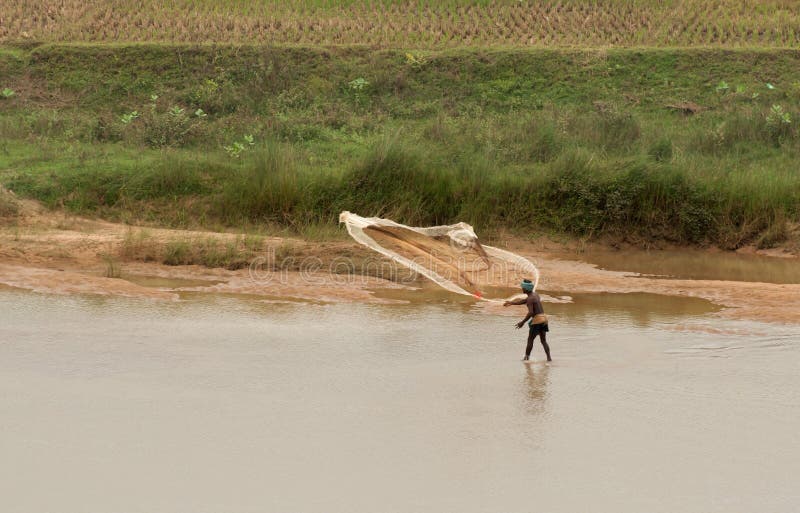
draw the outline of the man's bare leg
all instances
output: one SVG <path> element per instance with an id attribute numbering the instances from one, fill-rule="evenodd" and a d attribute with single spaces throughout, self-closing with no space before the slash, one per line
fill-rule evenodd
<path id="1" fill-rule="evenodd" d="M 543 347 L 547 357 L 547 361 L 552 361 L 550 353 L 550 349 L 548 344 L 546 340 L 546 333 L 542 331 L 539 335 L 540 337 L 540 341 Z"/>
<path id="2" fill-rule="evenodd" d="M 531 331 L 529 331 L 525 356 L 523 360 L 525 361 L 529 360 L 530 354 L 532 350 L 535 337 Z"/>

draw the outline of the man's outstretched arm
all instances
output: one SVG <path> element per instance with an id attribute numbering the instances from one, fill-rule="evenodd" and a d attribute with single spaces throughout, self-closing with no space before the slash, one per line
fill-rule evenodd
<path id="1" fill-rule="evenodd" d="M 514 300 L 506 301 L 505 301 L 503 306 L 518 305 L 522 305 L 526 303 L 527 299 L 528 298 L 522 298 Z"/>

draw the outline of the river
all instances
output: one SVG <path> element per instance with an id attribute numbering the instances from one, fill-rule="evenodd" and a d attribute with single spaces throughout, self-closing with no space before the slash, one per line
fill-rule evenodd
<path id="1" fill-rule="evenodd" d="M 221 513 L 268 512 L 667 512 L 796 511 L 800 498 L 796 475 L 800 458 L 800 328 L 720 319 L 709 302 L 638 294 L 575 296 L 574 303 L 545 305 L 553 317 L 550 341 L 555 362 L 547 365 L 537 344 L 532 365 L 521 363 L 525 333 L 512 328 L 517 318 L 492 314 L 468 301 L 437 295 L 406 305 L 317 304 L 185 293 L 179 302 L 85 296 L 56 296 L 4 288 L 0 290 L 0 490 L 5 512 Z"/>

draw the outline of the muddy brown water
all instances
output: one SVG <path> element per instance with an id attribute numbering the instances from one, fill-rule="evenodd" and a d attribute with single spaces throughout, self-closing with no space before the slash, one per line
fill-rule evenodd
<path id="1" fill-rule="evenodd" d="M 730 252 L 714 252 L 683 249 L 679 251 L 648 251 L 636 250 L 614 251 L 592 251 L 584 253 L 565 255 L 570 259 L 575 259 L 596 265 L 601 269 L 630 272 L 667 278 L 702 280 L 719 280 L 787 284 L 800 284 L 800 259 L 768 257 Z"/>
<path id="2" fill-rule="evenodd" d="M 517 317 L 495 315 L 452 295 L 433 295 L 406 305 L 278 304 L 257 299 L 191 295 L 178 302 L 36 294 L 5 288 L 0 293 L 0 487 L 4 511 L 37 512 L 401 512 L 574 511 L 667 512 L 795 511 L 800 501 L 796 474 L 800 453 L 800 343 L 800 329 L 718 319 L 711 304 L 647 295 L 580 295 L 571 304 L 546 304 L 554 319 L 550 337 L 555 363 L 544 365 L 540 346 L 531 365 L 520 363 L 525 332 L 512 329 Z"/>

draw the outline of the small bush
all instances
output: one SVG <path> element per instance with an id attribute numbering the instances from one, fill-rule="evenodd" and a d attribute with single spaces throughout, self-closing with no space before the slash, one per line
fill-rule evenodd
<path id="1" fill-rule="evenodd" d="M 142 115 L 143 131 L 143 141 L 149 146 L 157 148 L 169 146 L 179 147 L 187 144 L 197 133 L 200 121 L 193 119 L 182 107 L 174 107 L 166 112 L 159 111 L 154 108 Z"/>
<path id="2" fill-rule="evenodd" d="M 781 105 L 773 105 L 765 119 L 766 125 L 770 140 L 774 143 L 776 147 L 781 145 L 785 141 L 793 137 L 794 133 L 793 119 L 790 113 L 785 110 Z"/>
<path id="3" fill-rule="evenodd" d="M 223 114 L 229 114 L 235 111 L 238 104 L 235 91 L 225 80 L 205 79 L 195 86 L 191 90 L 184 98 L 193 108 L 198 108 L 207 113 L 212 115 Z"/>

